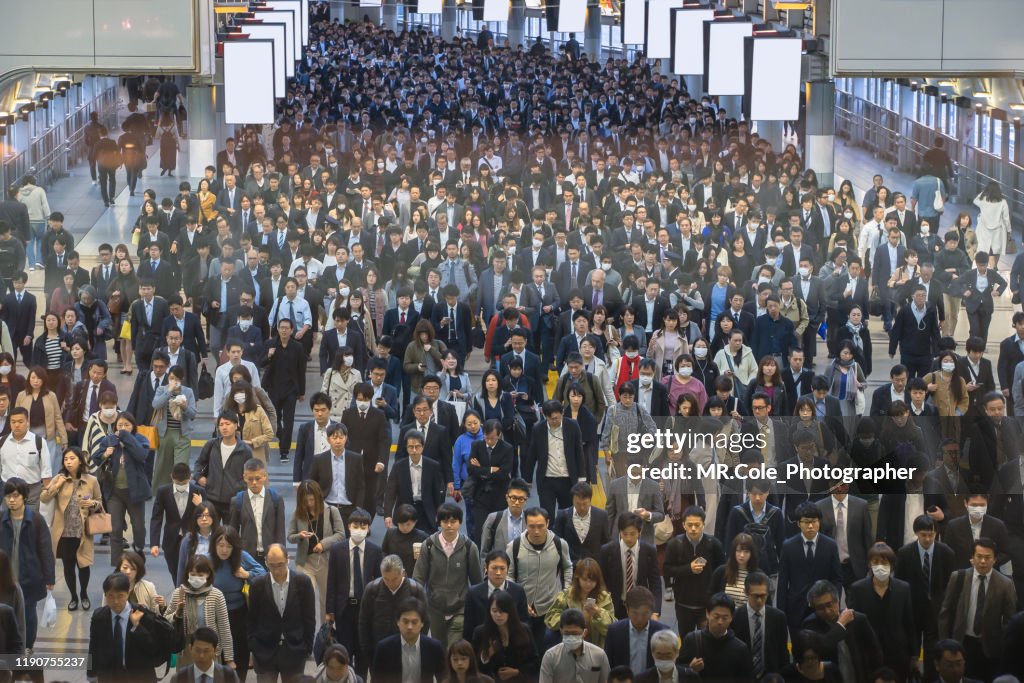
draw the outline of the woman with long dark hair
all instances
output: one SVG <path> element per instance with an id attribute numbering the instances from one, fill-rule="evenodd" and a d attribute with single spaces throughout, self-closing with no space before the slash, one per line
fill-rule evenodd
<path id="1" fill-rule="evenodd" d="M 26 381 L 24 377 L 17 373 L 17 369 L 16 362 L 12 354 L 7 352 L 0 352 L 0 393 L 4 393 L 8 395 L 10 402 L 14 402 L 19 393 L 23 391 L 26 385 Z"/>
<path id="2" fill-rule="evenodd" d="M 938 371 L 930 373 L 923 378 L 927 384 L 928 391 L 939 414 L 942 433 L 944 437 L 958 439 L 960 435 L 960 417 L 966 415 L 970 400 L 965 381 L 957 372 L 958 362 L 957 355 L 953 351 L 947 350 L 940 353 L 937 359 L 939 367 Z"/>
<path id="3" fill-rule="evenodd" d="M 757 551 L 752 535 L 745 533 L 739 533 L 731 541 L 725 564 L 716 568 L 712 576 L 711 593 L 725 592 L 739 606 L 746 603 L 745 581 L 747 576 L 758 569 L 758 562 Z"/>
<path id="4" fill-rule="evenodd" d="M 480 671 L 502 681 L 523 682 L 534 680 L 540 666 L 531 631 L 520 622 L 514 598 L 504 590 L 495 590 L 490 596 L 488 612 L 483 624 L 475 628 L 473 635 L 473 646 L 476 653 Z"/>
<path id="5" fill-rule="evenodd" d="M 474 648 L 468 640 L 460 639 L 449 647 L 447 655 L 447 674 L 443 683 L 494 683 L 492 678 L 480 673 Z"/>
<path id="6" fill-rule="evenodd" d="M 166 603 L 164 598 L 157 593 L 154 583 L 144 578 L 146 573 L 146 564 L 141 554 L 129 550 L 123 552 L 121 562 L 118 570 L 129 578 L 130 584 L 129 599 L 132 604 L 138 604 L 157 613 L 161 613 Z"/>
<path id="7" fill-rule="evenodd" d="M 255 560 L 243 547 L 243 543 L 238 533 L 233 527 L 225 526 L 214 532 L 210 540 L 212 550 L 209 559 L 214 571 L 213 586 L 223 594 L 228 613 L 228 622 L 233 642 L 237 674 L 240 681 L 244 681 L 247 673 L 250 656 L 247 632 L 247 598 L 244 592 L 244 587 L 260 576 L 266 574 L 266 569 Z"/>
<path id="8" fill-rule="evenodd" d="M 29 421 L 30 431 L 46 441 L 51 457 L 51 472 L 60 469 L 61 454 L 56 448 L 67 444 L 67 435 L 60 407 L 60 398 L 47 386 L 48 372 L 40 366 L 34 366 L 29 370 L 26 388 L 18 396 L 15 402 L 15 407 L 25 408 L 29 413 Z"/>
<path id="9" fill-rule="evenodd" d="M 332 546 L 345 539 L 345 530 L 340 513 L 336 507 L 326 504 L 319 484 L 311 480 L 303 480 L 296 489 L 296 508 L 289 521 L 288 541 L 297 545 L 295 560 L 297 571 L 310 577 L 318 593 L 319 618 L 322 623 L 325 617 L 328 559 Z"/>
<path id="10" fill-rule="evenodd" d="M 752 414 L 750 402 L 755 392 L 763 392 L 769 396 L 772 416 L 782 416 L 786 414 L 787 397 L 779 366 L 775 356 L 764 356 L 760 360 L 755 378 L 748 384 L 745 401 L 747 413 Z"/>
<path id="11" fill-rule="evenodd" d="M 219 516 L 213 504 L 205 501 L 195 507 L 193 515 L 190 519 L 183 520 L 184 534 L 180 545 L 177 574 L 179 578 L 185 576 L 185 567 L 192 556 L 200 555 L 209 557 L 213 551 L 212 538 L 220 528 Z"/>

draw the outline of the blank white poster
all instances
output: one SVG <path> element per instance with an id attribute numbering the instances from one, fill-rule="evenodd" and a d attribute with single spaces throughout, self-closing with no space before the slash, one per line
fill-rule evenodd
<path id="1" fill-rule="evenodd" d="M 297 37 L 297 47 L 299 47 L 299 59 L 301 59 L 301 47 L 308 45 L 308 17 L 303 10 L 303 0 L 265 0 L 267 7 L 277 10 L 293 10 L 298 19 L 298 23 L 296 27 Z"/>
<path id="2" fill-rule="evenodd" d="M 270 74 L 276 71 L 274 40 L 251 40 L 226 41 L 223 46 L 225 120 L 228 125 L 249 124 L 266 124 L 274 122 L 275 91 L 273 78 L 252 77 L 256 74 Z"/>
<path id="3" fill-rule="evenodd" d="M 625 0 L 622 6 L 623 21 L 622 38 L 622 44 L 641 44 L 645 43 L 646 19 L 646 0 Z"/>
<path id="4" fill-rule="evenodd" d="M 443 0 L 417 0 L 416 11 L 417 14 L 427 14 L 438 15 L 442 13 Z"/>
<path id="5" fill-rule="evenodd" d="M 382 1 L 380 0 L 359 0 L 359 7 L 382 7 Z"/>
<path id="6" fill-rule="evenodd" d="M 647 29 L 645 55 L 649 59 L 667 59 L 672 56 L 671 41 L 671 10 L 675 8 L 681 8 L 684 0 L 648 0 L 647 9 Z"/>
<path id="7" fill-rule="evenodd" d="M 483 21 L 488 22 L 506 22 L 509 18 L 510 4 L 509 0 L 484 0 L 484 12 Z"/>
<path id="8" fill-rule="evenodd" d="M 587 0 L 560 0 L 559 5 L 559 9 L 557 31 L 564 33 L 581 33 L 585 32 L 585 28 L 587 7 Z"/>
<path id="9" fill-rule="evenodd" d="M 672 46 L 673 50 L 672 61 L 672 72 L 677 75 L 699 75 L 704 73 L 704 22 L 712 20 L 714 16 L 714 9 L 674 9 L 671 11 L 673 24 Z"/>
<path id="10" fill-rule="evenodd" d="M 286 93 L 286 64 L 289 60 L 286 54 L 286 41 L 285 34 L 286 28 L 283 23 L 265 23 L 259 24 L 241 24 L 242 32 L 248 34 L 253 40 L 269 40 L 273 41 L 274 77 L 273 82 L 275 97 L 284 97 Z M 233 44 L 233 41 L 226 41 L 224 45 Z M 260 73 L 253 70 L 252 74 Z"/>
<path id="11" fill-rule="evenodd" d="M 295 73 L 294 62 L 302 59 L 301 41 L 298 34 L 298 28 L 301 24 L 297 17 L 294 9 L 275 9 L 267 11 L 256 12 L 256 18 L 266 21 L 282 22 L 286 24 L 287 32 L 288 47 L 291 51 L 291 57 L 288 61 L 288 77 L 293 77 Z"/>
<path id="12" fill-rule="evenodd" d="M 753 55 L 751 68 L 750 119 L 757 121 L 793 121 L 798 119 L 801 93 L 801 69 L 802 39 L 794 38 L 751 38 L 753 45 Z"/>
<path id="13" fill-rule="evenodd" d="M 743 38 L 751 36 L 753 29 L 753 22 L 725 21 L 721 22 L 710 22 L 708 62 L 705 69 L 708 84 L 707 91 L 708 95 L 743 95 L 745 88 L 745 67 Z"/>

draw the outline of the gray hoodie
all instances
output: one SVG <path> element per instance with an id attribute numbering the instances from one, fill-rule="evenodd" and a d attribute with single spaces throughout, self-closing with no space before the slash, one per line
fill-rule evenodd
<path id="1" fill-rule="evenodd" d="M 446 616 L 460 614 L 463 610 L 466 595 L 470 586 L 479 583 L 483 580 L 479 550 L 474 542 L 461 534 L 457 539 L 455 549 L 451 557 L 445 555 L 439 532 L 433 534 L 424 542 L 413 572 L 413 579 L 427 588 L 428 606 L 432 609 L 443 612 Z"/>
<path id="2" fill-rule="evenodd" d="M 519 539 L 518 558 L 514 552 L 515 541 L 509 542 L 506 551 L 512 561 L 509 574 L 509 578 L 523 586 L 529 604 L 533 606 L 537 614 L 541 616 L 546 614 L 560 592 L 571 585 L 573 573 L 572 561 L 566 541 L 559 538 L 549 529 L 542 549 L 537 551 L 529 541 L 525 532 Z M 561 554 L 556 547 L 555 543 L 561 544 Z M 561 576 L 559 576 L 559 564 L 561 560 Z"/>
<path id="3" fill-rule="evenodd" d="M 17 200 L 25 205 L 28 211 L 30 221 L 46 221 L 51 212 L 45 191 L 41 187 L 34 185 L 25 185 L 18 192 Z"/>

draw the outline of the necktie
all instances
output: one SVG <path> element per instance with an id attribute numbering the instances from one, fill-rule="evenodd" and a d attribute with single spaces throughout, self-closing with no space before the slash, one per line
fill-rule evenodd
<path id="1" fill-rule="evenodd" d="M 405 324 L 406 322 L 406 312 L 404 311 L 400 311 L 400 324 Z"/>
<path id="2" fill-rule="evenodd" d="M 19 293 L 17 296 L 17 300 L 19 304 L 23 301 L 22 300 L 23 294 Z M 1022 351 L 1024 351 L 1024 342 L 1022 342 Z"/>
<path id="3" fill-rule="evenodd" d="M 103 275 L 104 280 L 109 280 L 110 276 L 110 266 L 105 266 L 104 269 L 104 277 Z"/>
<path id="4" fill-rule="evenodd" d="M 599 304 L 600 292 L 599 290 L 595 290 L 593 294 L 592 310 L 596 308 Z"/>
<path id="5" fill-rule="evenodd" d="M 752 640 L 753 672 L 755 679 L 759 679 L 763 673 L 763 655 L 762 657 L 763 643 L 762 616 L 760 612 L 754 612 L 754 630 Z"/>
<path id="6" fill-rule="evenodd" d="M 538 290 L 541 300 L 543 300 L 544 296 L 544 286 L 542 285 L 538 285 Z M 1022 347 L 1024 347 L 1024 342 L 1022 342 Z M 1022 348 L 1022 352 L 1024 352 L 1024 348 Z"/>
<path id="7" fill-rule="evenodd" d="M 200 675 L 199 683 L 208 683 L 209 681 L 209 677 L 204 673 Z"/>
<path id="8" fill-rule="evenodd" d="M 157 270 L 157 261 L 153 260 L 152 262 L 151 260 L 151 268 L 153 271 Z"/>
<path id="9" fill-rule="evenodd" d="M 572 288 L 577 288 L 577 263 L 573 261 L 571 271 L 571 284 Z"/>
<path id="10" fill-rule="evenodd" d="M 635 570 L 633 552 L 635 551 L 631 548 L 627 549 L 626 558 L 625 588 L 627 593 L 634 587 L 635 581 Z"/>
<path id="11" fill-rule="evenodd" d="M 296 319 L 294 305 L 294 301 L 289 301 L 289 316 L 290 320 L 294 323 Z"/>
<path id="12" fill-rule="evenodd" d="M 454 338 L 454 334 L 456 329 L 456 324 L 455 311 L 454 307 L 449 307 L 449 316 L 450 320 L 449 325 L 449 339 Z"/>
<path id="13" fill-rule="evenodd" d="M 116 669 L 123 669 L 125 664 L 124 649 L 124 635 L 121 627 L 122 617 L 119 613 L 114 620 L 114 646 L 117 656 Z"/>
<path id="14" fill-rule="evenodd" d="M 353 549 L 353 566 L 354 596 L 357 600 L 362 598 L 363 590 L 363 574 L 360 548 L 358 546 Z"/>
<path id="15" fill-rule="evenodd" d="M 153 384 L 154 392 L 157 390 L 160 384 L 160 379 L 154 375 L 153 380 Z"/>
<path id="16" fill-rule="evenodd" d="M 279 249 L 283 249 L 285 238 L 284 233 L 280 232 L 279 231 L 278 237 L 278 241 Z"/>
<path id="17" fill-rule="evenodd" d="M 99 409 L 98 400 L 98 385 L 93 384 L 90 399 L 89 409 L 90 415 L 94 413 Z"/>
<path id="18" fill-rule="evenodd" d="M 977 594 L 975 614 L 973 622 L 973 629 L 976 636 L 980 637 L 983 630 L 983 622 L 986 594 L 986 584 L 987 576 L 979 576 L 979 585 Z"/>
<path id="19" fill-rule="evenodd" d="M 925 578 L 928 589 L 929 598 L 931 595 L 931 568 L 930 553 L 925 551 L 922 567 L 922 572 Z"/>
<path id="20" fill-rule="evenodd" d="M 360 415 L 361 419 L 365 420 L 367 415 L 366 411 L 360 411 Z"/>
<path id="21" fill-rule="evenodd" d="M 571 219 L 572 205 L 567 203 L 565 210 L 565 224 L 567 229 L 571 224 Z"/>
<path id="22" fill-rule="evenodd" d="M 848 541 L 846 532 L 845 523 L 844 503 L 840 501 L 836 513 L 836 539 L 838 544 L 838 548 L 841 560 L 845 559 L 849 557 Z"/>
<path id="23" fill-rule="evenodd" d="M 813 561 L 814 557 L 814 543 L 811 541 L 806 541 L 806 556 L 808 561 Z"/>

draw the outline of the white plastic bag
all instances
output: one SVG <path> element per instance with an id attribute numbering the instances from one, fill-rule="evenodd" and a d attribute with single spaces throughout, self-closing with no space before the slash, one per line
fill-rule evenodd
<path id="1" fill-rule="evenodd" d="M 57 609 L 55 600 L 53 596 L 52 591 L 48 591 L 44 606 L 43 617 L 43 624 L 46 628 L 51 629 L 55 627 L 57 622 Z"/>

